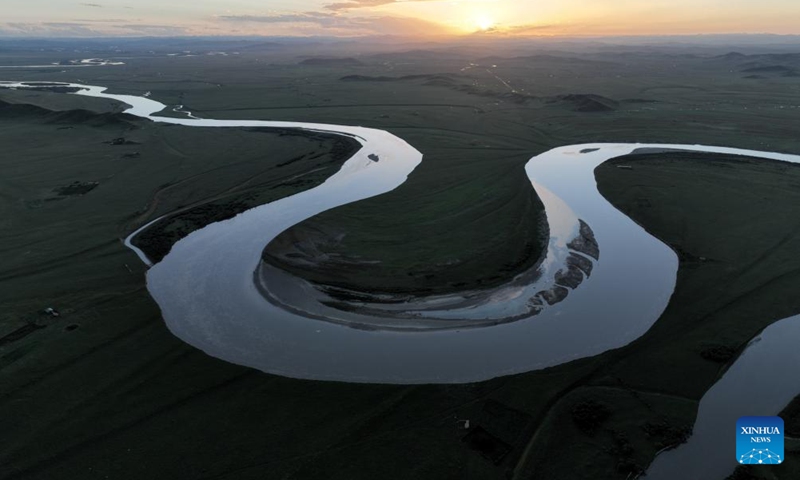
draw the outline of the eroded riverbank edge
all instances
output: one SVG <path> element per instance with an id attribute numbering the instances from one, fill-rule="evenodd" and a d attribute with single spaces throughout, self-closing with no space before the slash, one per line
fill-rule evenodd
<path id="1" fill-rule="evenodd" d="M 254 184 L 222 196 L 205 200 L 154 219 L 149 219 L 129 236 L 127 241 L 132 246 L 138 248 L 150 263 L 157 263 L 167 255 L 174 244 L 192 233 L 212 223 L 227 220 L 245 211 L 318 186 L 323 182 L 362 148 L 361 144 L 350 136 L 294 129 L 268 128 L 244 128 L 242 130 L 280 136 L 300 136 L 317 144 L 315 150 L 302 153 L 282 163 L 277 164 L 273 177 L 256 182 L 255 178 L 247 179 L 245 183 Z M 308 171 L 287 176 L 279 174 L 281 168 L 292 164 L 295 170 L 299 167 Z M 155 197 L 151 205 L 158 201 Z"/>
<path id="2" fill-rule="evenodd" d="M 535 317 L 547 308 L 561 303 L 590 276 L 600 256 L 600 248 L 590 226 L 578 218 L 578 232 L 566 241 L 566 254 L 554 259 L 552 252 L 544 251 L 540 259 L 531 269 L 516 276 L 506 284 L 482 290 L 464 290 L 448 295 L 415 296 L 408 294 L 399 295 L 376 291 L 355 291 L 318 284 L 291 274 L 264 261 L 260 262 L 254 276 L 257 288 L 267 301 L 281 308 L 306 317 L 364 330 L 410 331 L 457 330 L 495 326 Z M 513 298 L 517 303 L 525 294 L 528 298 L 512 313 L 493 309 L 492 304 Z M 559 262 L 555 268 L 542 268 L 542 262 Z"/>

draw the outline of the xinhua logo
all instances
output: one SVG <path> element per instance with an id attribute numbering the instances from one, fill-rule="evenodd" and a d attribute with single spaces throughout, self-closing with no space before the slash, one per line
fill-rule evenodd
<path id="1" fill-rule="evenodd" d="M 784 421 L 779 417 L 743 417 L 738 420 L 736 428 L 737 432 L 736 453 L 737 463 L 751 465 L 770 465 L 781 464 L 784 459 Z"/>

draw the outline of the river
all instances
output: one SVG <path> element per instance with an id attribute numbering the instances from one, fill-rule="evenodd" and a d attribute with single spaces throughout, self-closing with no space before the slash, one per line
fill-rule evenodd
<path id="1" fill-rule="evenodd" d="M 746 155 L 796 162 L 799 156 L 697 145 L 591 144 L 560 147 L 532 158 L 525 170 L 544 204 L 550 228 L 550 243 L 537 275 L 526 282 L 515 280 L 484 295 L 479 303 L 449 305 L 436 300 L 399 321 L 322 308 L 308 285 L 296 290 L 290 305 L 266 301 L 257 279 L 263 247 L 284 230 L 325 210 L 387 192 L 402 184 L 424 157 L 412 146 L 388 132 L 362 127 L 293 122 L 158 117 L 167 106 L 149 97 L 107 94 L 104 87 L 64 84 L 82 89 L 76 94 L 117 100 L 132 106 L 125 112 L 162 123 L 199 127 L 267 127 L 296 128 L 352 136 L 364 145 L 339 171 L 317 187 L 247 211 L 231 219 L 206 226 L 176 243 L 169 254 L 147 272 L 147 287 L 161 308 L 166 324 L 175 335 L 215 357 L 268 372 L 297 378 L 380 383 L 456 383 L 473 382 L 552 366 L 624 346 L 646 332 L 663 312 L 675 287 L 678 259 L 673 251 L 607 202 L 598 192 L 593 170 L 605 161 L 644 148 L 664 148 Z M 554 288 L 557 275 L 567 270 L 570 254 L 592 263 L 590 274 L 579 274 L 580 286 L 565 289 L 567 298 L 535 302 L 541 292 Z M 600 249 L 596 259 L 569 246 L 581 229 L 581 222 L 590 228 Z M 4 82 L 4 87 L 31 88 L 31 84 Z"/>

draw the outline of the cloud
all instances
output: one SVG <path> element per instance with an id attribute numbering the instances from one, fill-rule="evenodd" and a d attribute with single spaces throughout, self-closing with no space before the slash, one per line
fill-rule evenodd
<path id="1" fill-rule="evenodd" d="M 114 25 L 115 28 L 121 29 L 127 32 L 126 34 L 131 34 L 135 35 L 140 34 L 151 36 L 177 36 L 189 34 L 189 28 L 171 25 L 145 24 L 125 24 L 123 25 Z"/>
<path id="2" fill-rule="evenodd" d="M 82 3 L 79 5 L 87 7 L 99 8 L 103 8 L 103 5 L 92 3 Z"/>
<path id="3" fill-rule="evenodd" d="M 70 21 L 72 22 L 84 24 L 99 23 L 128 23 L 142 20 L 140 19 L 134 19 L 130 18 L 126 19 L 122 18 L 99 18 L 97 19 L 74 19 Z"/>
<path id="4" fill-rule="evenodd" d="M 445 33 L 441 25 L 416 18 L 388 16 L 348 16 L 333 12 L 315 12 L 269 15 L 226 15 L 217 17 L 222 21 L 243 23 L 294 26 L 313 26 L 317 30 L 322 29 L 324 33 L 349 36 L 370 35 L 433 35 Z"/>
<path id="5" fill-rule="evenodd" d="M 123 23 L 131 20 L 124 20 L 119 23 L 114 23 L 110 21 L 76 22 L 51 22 L 29 23 L 16 22 L 0 23 L 0 36 L 30 36 L 53 37 L 92 37 L 115 36 L 177 36 L 191 34 L 189 28 L 167 25 L 130 23 Z"/>
<path id="6" fill-rule="evenodd" d="M 395 3 L 395 0 L 349 0 L 351 1 L 333 3 L 325 6 L 326 9 L 337 11 L 359 8 L 363 8 L 374 7 L 391 3 Z"/>
<path id="7" fill-rule="evenodd" d="M 416 2 L 425 1 L 440 1 L 438 0 L 346 0 L 348 1 L 334 3 L 326 5 L 324 8 L 335 11 L 342 11 L 360 8 L 364 8 L 375 7 L 388 4 L 397 3 L 406 3 L 412 1 Z"/>
<path id="8" fill-rule="evenodd" d="M 315 36 L 319 35 L 349 37 L 380 35 L 434 37 L 453 33 L 446 26 L 424 19 L 366 12 L 362 14 L 324 10 L 320 11 L 278 12 L 260 15 L 230 14 L 206 17 L 199 21 L 180 23 L 173 25 L 162 24 L 160 20 L 149 20 L 143 17 L 126 19 L 110 15 L 93 19 L 76 15 L 73 19 L 50 22 L 4 23 L 0 20 L 0 36 L 82 37 L 220 35 L 303 36 Z M 374 3 L 379 0 L 360 0 Z"/>
<path id="9" fill-rule="evenodd" d="M 10 22 L 0 26 L 0 34 L 6 35 L 39 36 L 89 37 L 90 36 L 97 36 L 98 32 L 89 26 L 80 23 L 70 22 L 56 22 L 34 23 Z"/>
<path id="10" fill-rule="evenodd" d="M 321 25 L 335 23 L 332 21 L 338 17 L 331 14 L 319 12 L 307 12 L 303 13 L 297 13 L 259 16 L 261 15 L 221 15 L 216 18 L 227 21 L 242 22 L 267 23 L 317 23 Z"/>
<path id="11" fill-rule="evenodd" d="M 539 35 L 545 35 L 549 33 L 558 32 L 564 29 L 564 25 L 536 24 L 524 24 L 526 25 L 503 26 L 499 25 L 485 30 L 479 30 L 474 33 L 476 35 L 495 35 L 516 36 Z"/>

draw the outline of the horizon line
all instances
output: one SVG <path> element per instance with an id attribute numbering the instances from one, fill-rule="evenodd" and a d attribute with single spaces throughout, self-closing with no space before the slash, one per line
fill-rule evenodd
<path id="1" fill-rule="evenodd" d="M 0 41 L 13 39 L 18 40 L 40 40 L 115 39 L 131 40 L 138 39 L 280 39 L 288 40 L 295 39 L 333 39 L 346 40 L 379 38 L 416 40 L 422 42 L 430 40 L 453 39 L 514 40 L 527 39 L 602 39 L 625 38 L 681 38 L 704 37 L 767 37 L 796 38 L 800 41 L 800 33 L 793 34 L 764 32 L 754 33 L 750 32 L 706 33 L 679 33 L 671 34 L 667 33 L 647 34 L 642 33 L 624 34 L 553 34 L 521 35 L 487 34 L 479 31 L 465 34 L 434 34 L 425 36 L 413 35 L 381 35 L 377 34 L 345 36 L 337 35 L 223 35 L 206 34 L 200 35 L 187 34 L 181 35 L 89 35 L 85 36 L 73 35 L 64 36 L 30 35 L 8 35 L 0 34 Z"/>

